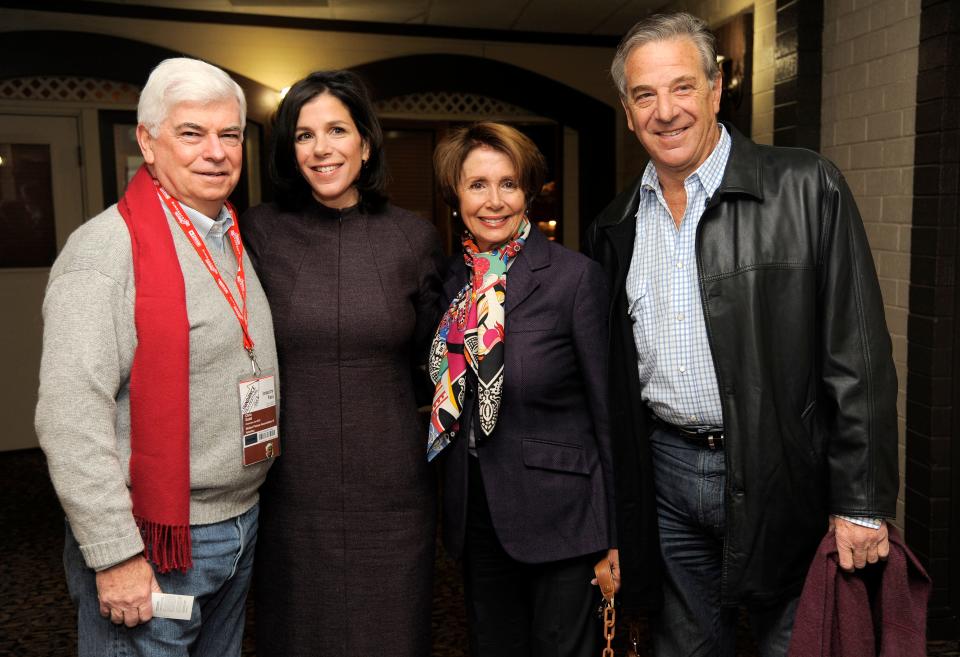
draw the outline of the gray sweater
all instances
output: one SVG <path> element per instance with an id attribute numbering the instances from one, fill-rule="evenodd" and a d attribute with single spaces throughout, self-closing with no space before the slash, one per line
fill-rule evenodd
<path id="1" fill-rule="evenodd" d="M 44 328 L 39 397 L 35 421 L 38 438 L 47 457 L 51 478 L 88 567 L 101 571 L 144 550 L 133 516 L 129 487 L 130 430 L 129 377 L 137 341 L 134 320 L 135 291 L 129 232 L 115 205 L 74 231 L 52 268 L 43 305 Z M 190 330 L 190 525 L 216 523 L 242 514 L 257 502 L 258 490 L 270 466 L 270 461 L 244 468 L 241 463 L 241 429 L 237 383 L 241 376 L 250 376 L 251 363 L 242 345 L 242 333 L 238 320 L 182 231 L 167 214 L 184 279 Z M 246 252 L 244 257 L 250 330 L 261 367 L 276 369 L 276 351 L 269 305 Z M 210 249 L 223 277 L 239 302 L 235 285 L 236 259 L 229 247 L 223 253 Z"/>

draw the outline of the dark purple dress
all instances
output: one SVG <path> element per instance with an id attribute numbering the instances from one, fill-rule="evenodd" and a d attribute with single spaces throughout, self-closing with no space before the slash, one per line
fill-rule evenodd
<path id="1" fill-rule="evenodd" d="M 243 239 L 252 256 L 272 310 L 280 370 L 282 455 L 273 466 L 261 491 L 260 520 L 254 583 L 258 656 L 366 657 L 377 654 L 422 657 L 430 652 L 430 617 L 435 528 L 435 486 L 425 458 L 425 432 L 416 410 L 414 368 L 423 361 L 438 320 L 440 246 L 436 231 L 428 221 L 391 205 L 373 215 L 352 208 L 338 212 L 316 204 L 299 213 L 285 213 L 270 204 L 247 211 L 240 222 Z"/>

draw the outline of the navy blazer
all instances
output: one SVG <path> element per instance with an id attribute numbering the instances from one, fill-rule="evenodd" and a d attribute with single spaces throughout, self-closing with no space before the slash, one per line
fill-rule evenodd
<path id="1" fill-rule="evenodd" d="M 608 291 L 602 268 L 594 261 L 550 241 L 533 226 L 523 249 L 508 269 L 506 291 L 504 389 L 495 433 L 478 445 L 477 452 L 493 525 L 502 547 L 515 560 L 528 563 L 555 561 L 605 550 L 615 546 L 613 480 L 607 404 L 608 368 Z M 455 559 L 462 554 L 465 534 L 468 482 L 468 431 L 475 406 L 473 399 L 467 399 L 456 438 L 439 456 L 444 478 L 443 530 L 446 549 Z M 468 270 L 461 257 L 449 269 L 444 286 L 448 303 L 468 281 Z"/>

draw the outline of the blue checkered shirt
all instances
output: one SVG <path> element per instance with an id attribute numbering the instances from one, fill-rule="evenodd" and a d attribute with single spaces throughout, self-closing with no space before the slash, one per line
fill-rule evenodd
<path id="1" fill-rule="evenodd" d="M 657 416 L 670 423 L 694 429 L 723 427 L 723 419 L 715 370 L 707 335 L 699 288 L 696 251 L 697 228 L 707 202 L 720 185 L 730 153 L 731 138 L 722 124 L 718 143 L 704 163 L 684 181 L 687 200 L 685 213 L 678 229 L 666 203 L 653 162 L 649 162 L 642 177 L 634 248 L 626 283 L 629 314 L 632 320 L 643 399 Z"/>

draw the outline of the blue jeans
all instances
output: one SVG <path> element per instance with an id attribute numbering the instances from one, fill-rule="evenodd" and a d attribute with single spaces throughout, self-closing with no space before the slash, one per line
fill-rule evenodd
<path id="1" fill-rule="evenodd" d="M 738 608 L 721 606 L 721 580 L 725 526 L 724 492 L 725 482 L 725 456 L 723 450 L 712 450 L 696 446 L 680 437 L 657 427 L 650 436 L 654 471 L 661 550 L 665 570 L 664 605 L 660 613 L 651 620 L 655 657 L 734 657 Z M 794 598 L 774 607 L 748 608 L 752 633 L 757 643 L 761 657 L 785 657 L 788 648 L 798 599 Z"/>
<path id="2" fill-rule="evenodd" d="M 69 592 L 78 612 L 78 657 L 176 657 L 216 655 L 226 657 L 239 657 L 241 653 L 245 602 L 251 578 L 257 531 L 258 505 L 241 515 L 219 523 L 191 526 L 193 567 L 186 572 L 155 573 L 162 592 L 195 596 L 192 617 L 187 621 L 156 618 L 133 628 L 115 624 L 100 616 L 94 571 L 86 566 L 69 525 L 66 531 L 64 562 Z"/>

